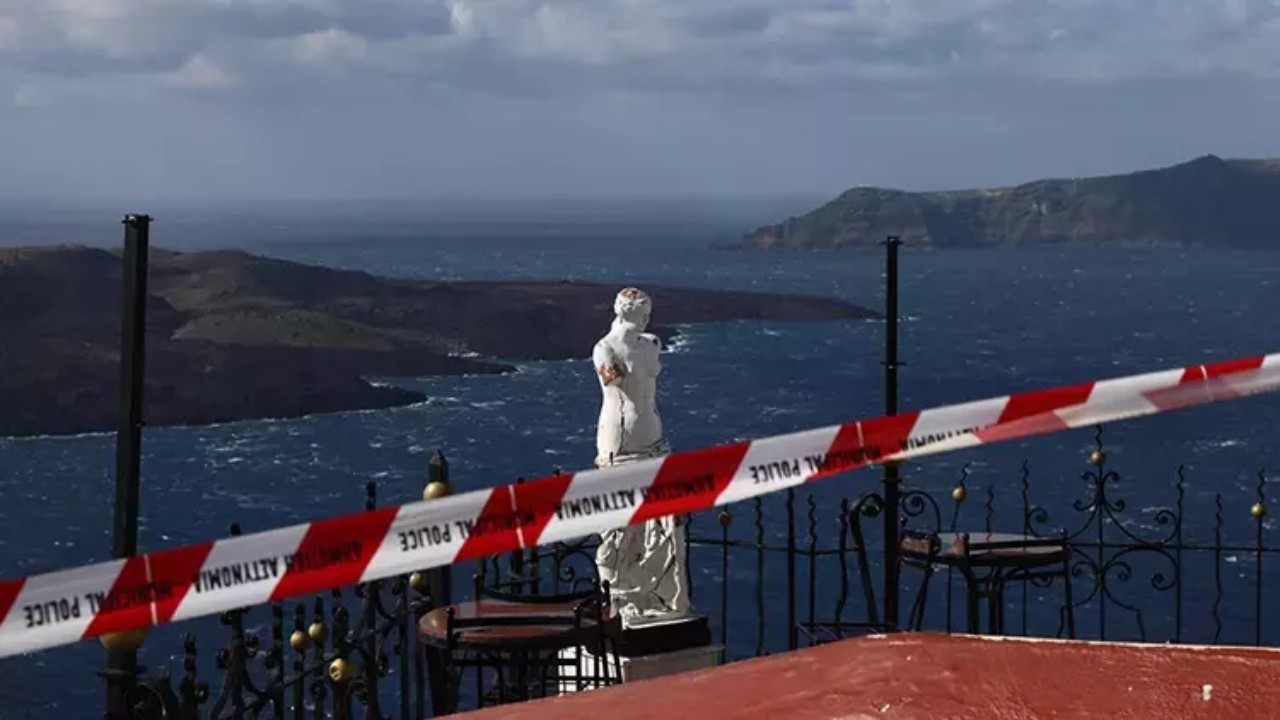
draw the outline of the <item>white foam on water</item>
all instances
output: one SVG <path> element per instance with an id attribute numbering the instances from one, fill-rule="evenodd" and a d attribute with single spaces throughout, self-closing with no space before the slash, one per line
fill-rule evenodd
<path id="1" fill-rule="evenodd" d="M 507 404 L 507 400 L 493 400 L 491 401 L 473 401 L 468 403 L 468 406 L 479 409 L 492 409 L 504 406 Z"/>

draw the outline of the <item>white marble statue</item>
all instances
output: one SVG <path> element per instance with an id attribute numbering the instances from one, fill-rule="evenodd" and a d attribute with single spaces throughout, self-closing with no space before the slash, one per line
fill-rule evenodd
<path id="1" fill-rule="evenodd" d="M 661 368 L 660 359 L 661 341 L 654 335 L 645 332 L 651 312 L 651 300 L 642 290 L 627 287 L 617 295 L 614 306 L 615 317 L 609 332 L 596 344 L 591 358 L 603 393 L 597 432 L 597 468 L 663 456 L 669 452 L 656 404 L 656 384 Z M 667 517 L 603 533 L 596 560 L 600 579 L 610 583 L 613 607 L 626 628 L 682 619 L 690 615 L 685 556 L 684 530 L 675 517 Z"/>

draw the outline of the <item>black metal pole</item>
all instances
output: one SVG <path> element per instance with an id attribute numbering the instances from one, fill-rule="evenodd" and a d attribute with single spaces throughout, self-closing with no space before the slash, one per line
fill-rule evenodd
<path id="1" fill-rule="evenodd" d="M 124 255 L 123 306 L 121 329 L 121 354 L 119 392 L 119 415 L 116 454 L 116 493 L 114 535 L 114 555 L 118 558 L 131 556 L 137 553 L 137 528 L 139 508 L 139 486 L 145 347 L 145 337 L 150 216 L 130 215 L 123 220 L 126 227 Z"/>
<path id="2" fill-rule="evenodd" d="M 130 557 L 137 553 L 142 419 L 150 216 L 130 214 L 124 218 L 125 238 L 123 265 L 119 392 L 119 413 L 116 450 L 115 513 L 113 528 L 114 558 Z M 138 675 L 136 642 L 108 642 L 106 717 L 112 720 L 129 717 L 128 696 Z"/>
<path id="3" fill-rule="evenodd" d="M 898 554 L 900 550 L 900 480 L 897 463 L 886 463 L 884 467 L 883 494 L 885 503 L 884 514 L 884 619 L 890 629 L 898 628 L 899 582 Z M 898 250 L 901 242 L 897 236 L 890 236 L 885 240 L 886 252 L 886 325 L 884 369 L 885 389 L 885 414 L 889 417 L 898 413 Z"/>
<path id="4" fill-rule="evenodd" d="M 433 717 L 446 715 L 453 706 L 453 701 L 449 696 L 449 686 L 444 651 L 435 647 L 423 645 Z M 425 571 L 425 579 L 429 610 L 444 607 L 452 603 L 452 589 L 451 585 L 453 565 Z M 436 451 L 430 459 L 428 470 L 428 484 L 424 491 L 424 501 L 450 496 L 452 491 L 450 483 L 448 462 L 442 452 Z M 420 685 L 417 700 L 417 717 L 425 717 Z"/>

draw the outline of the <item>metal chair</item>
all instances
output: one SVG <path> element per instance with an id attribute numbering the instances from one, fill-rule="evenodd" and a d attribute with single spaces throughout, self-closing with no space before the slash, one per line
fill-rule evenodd
<path id="1" fill-rule="evenodd" d="M 446 682 L 445 712 L 456 712 L 461 698 L 465 672 L 475 670 L 476 706 L 516 702 L 572 691 L 587 690 L 614 683 L 621 675 L 619 667 L 608 667 L 611 641 L 606 630 L 608 604 L 603 590 L 583 600 L 564 596 L 546 596 L 532 600 L 489 597 L 434 610 L 423 617 L 420 627 L 425 641 L 439 651 Z"/>
<path id="2" fill-rule="evenodd" d="M 974 533 L 913 531 L 903 528 L 899 554 L 903 565 L 921 569 L 924 574 L 908 624 L 909 629 L 921 629 L 929 583 L 938 566 L 947 567 L 959 573 L 966 585 L 966 628 L 969 633 L 980 633 L 981 602 L 987 602 L 987 632 L 998 635 L 1004 633 L 1004 594 L 1007 584 L 1014 581 L 1043 583 L 1058 579 L 1063 581 L 1064 600 L 1062 614 L 1067 636 L 1074 639 L 1075 630 L 1070 568 L 1071 549 L 1066 537 L 1050 538 L 1022 534 L 987 532 Z"/>
<path id="3" fill-rule="evenodd" d="M 609 628 L 609 591 L 596 580 L 593 538 L 554 544 L 480 561 L 473 582 L 473 600 L 435 609 L 423 616 L 420 627 L 440 690 L 432 704 L 455 713 L 462 698 L 464 674 L 475 671 L 475 702 L 480 706 L 520 701 L 565 692 L 587 690 L 620 682 L 621 669 Z"/>

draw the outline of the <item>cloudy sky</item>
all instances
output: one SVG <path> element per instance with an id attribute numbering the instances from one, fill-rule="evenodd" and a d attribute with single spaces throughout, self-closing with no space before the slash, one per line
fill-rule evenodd
<path id="1" fill-rule="evenodd" d="M 1227 156 L 1280 156 L 1280 0 L 0 0 L 0 193 L 8 197 L 227 197 L 300 198 L 526 197 L 594 195 L 828 195 L 856 183 L 926 189 L 1006 183 L 1043 176 L 1092 174 L 1172 163 L 1209 152 Z"/>

